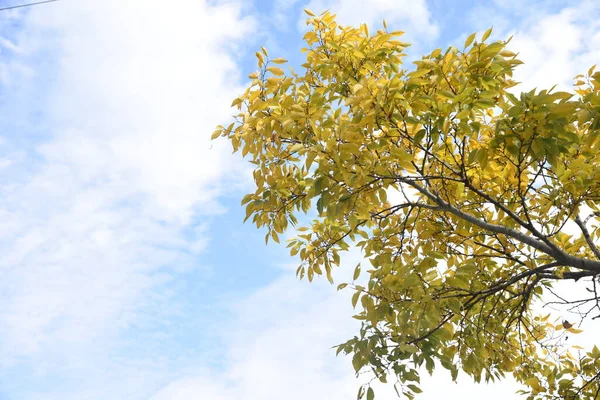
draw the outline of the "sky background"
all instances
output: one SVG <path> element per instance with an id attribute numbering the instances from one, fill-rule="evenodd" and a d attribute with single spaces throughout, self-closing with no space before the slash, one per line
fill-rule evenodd
<path id="1" fill-rule="evenodd" d="M 359 327 L 351 317 L 350 292 L 338 292 L 323 279 L 310 284 L 294 279 L 294 262 L 282 246 L 264 244 L 264 233 L 243 222 L 242 196 L 253 189 L 250 165 L 233 154 L 225 141 L 209 141 L 215 126 L 231 121 L 230 103 L 248 84 L 247 75 L 255 69 L 254 50 L 265 44 L 272 57 L 284 57 L 299 66 L 305 6 L 317 13 L 330 8 L 344 25 L 365 22 L 375 27 L 385 18 L 391 30 L 405 30 L 412 59 L 439 47 L 461 46 L 468 34 L 494 26 L 493 39 L 514 36 L 511 46 L 525 63 L 516 72 L 525 89 L 558 85 L 568 88 L 574 76 L 600 61 L 600 5 L 593 1 L 514 0 L 480 1 L 410 0 L 213 1 L 197 0 L 63 0 L 26 9 L 0 11 L 0 400 L 56 399 L 249 400 L 352 399 L 364 378 L 355 379 L 349 359 L 335 356 L 331 347 L 350 338 Z M 455 385 L 442 370 L 423 378 L 424 398 L 500 399 L 515 398 L 516 384 L 474 385 L 463 375 Z M 361 256 L 351 252 L 333 278 L 342 283 Z M 395 399 L 389 386 L 378 389 L 378 399 Z M 0 8 L 18 4 L 19 0 L 0 0 Z"/>

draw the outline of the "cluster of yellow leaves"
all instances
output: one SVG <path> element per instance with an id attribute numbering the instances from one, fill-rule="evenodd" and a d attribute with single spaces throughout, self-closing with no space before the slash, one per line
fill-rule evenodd
<path id="1" fill-rule="evenodd" d="M 363 307 L 356 317 L 364 322 L 360 334 L 338 348 L 353 355 L 353 364 L 357 371 L 368 365 L 382 382 L 390 372 L 397 376 L 402 392 L 409 397 L 420 392 L 418 367 L 424 364 L 431 373 L 436 360 L 456 378 L 459 368 L 479 381 L 502 378 L 507 371 L 529 387 L 529 398 L 553 398 L 556 394 L 591 400 L 600 383 L 590 380 L 600 369 L 598 348 L 579 359 L 546 351 L 545 340 L 556 333 L 556 325 L 532 314 L 530 305 L 552 281 L 573 271 L 564 263 L 534 274 L 529 271 L 556 260 L 552 249 L 586 260 L 595 257 L 584 237 L 570 237 L 560 230 L 584 205 L 597 212 L 600 198 L 600 74 L 592 69 L 579 78 L 576 99 L 571 93 L 546 91 L 511 94 L 513 68 L 521 63 L 502 41 L 485 43 L 491 29 L 477 42 L 475 33 L 467 38 L 463 48 L 436 49 L 416 62 L 413 71 L 403 69 L 405 42 L 399 40 L 403 32 L 382 29 L 371 34 L 366 27 L 340 27 L 331 13 L 310 17 L 311 30 L 303 37 L 307 44 L 303 75 L 297 73 L 280 58 L 270 59 L 265 48 L 256 53 L 259 70 L 250 75 L 251 85 L 233 104 L 240 111 L 233 123 L 217 128 L 213 137 L 223 136 L 255 165 L 256 191 L 244 197 L 247 219 L 268 230 L 266 238 L 279 242 L 279 235 L 298 222 L 296 214 L 317 211 L 311 225 L 297 228 L 298 235 L 288 243 L 292 256 L 300 256 L 299 277 L 324 275 L 333 283 L 332 268 L 340 264 L 340 252 L 357 245 L 371 265 L 367 287 L 356 285 L 352 303 Z M 390 201 L 390 193 L 401 194 L 401 202 Z M 591 231 L 591 241 L 600 238 L 599 229 Z M 358 394 L 374 397 L 371 388 Z M 362 268 L 358 265 L 353 279 L 358 279 Z"/>

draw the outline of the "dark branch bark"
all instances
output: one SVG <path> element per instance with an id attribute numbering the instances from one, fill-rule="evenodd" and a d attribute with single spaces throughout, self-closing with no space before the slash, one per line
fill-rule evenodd
<path id="1" fill-rule="evenodd" d="M 522 243 L 540 251 L 552 257 L 562 265 L 571 267 L 600 274 L 600 261 L 586 259 L 570 255 L 555 246 L 550 246 L 545 242 L 514 229 L 504 226 L 490 223 L 482 220 L 456 207 L 445 201 L 438 195 L 433 193 L 413 180 L 405 178 L 401 176 L 375 176 L 376 178 L 385 179 L 392 179 L 410 186 L 439 206 L 438 210 L 448 212 L 482 229 L 510 237 Z"/>
<path id="2" fill-rule="evenodd" d="M 593 241 L 587 228 L 585 223 L 580 218 L 578 214 L 575 218 L 575 222 L 579 227 L 588 245 L 596 257 L 600 260 L 600 251 L 596 246 Z"/>

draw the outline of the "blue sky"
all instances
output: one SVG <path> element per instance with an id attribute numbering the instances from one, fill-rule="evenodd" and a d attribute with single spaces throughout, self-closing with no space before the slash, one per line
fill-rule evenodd
<path id="1" fill-rule="evenodd" d="M 285 57 L 297 66 L 301 61 L 303 7 L 318 12 L 328 8 L 339 15 L 340 23 L 379 23 L 385 17 L 391 29 L 406 30 L 412 57 L 449 44 L 461 46 L 468 34 L 494 26 L 497 39 L 514 35 L 512 46 L 526 64 L 516 73 L 524 88 L 559 84 L 568 87 L 573 76 L 600 61 L 600 7 L 592 1 L 311 0 L 307 1 L 103 0 L 64 0 L 27 9 L 0 12 L 0 307 L 0 399 L 216 399 L 351 399 L 362 380 L 354 377 L 349 360 L 335 356 L 330 347 L 351 337 L 356 329 L 348 296 L 325 282 L 307 283 L 294 280 L 294 262 L 280 245 L 264 246 L 264 233 L 242 222 L 241 196 L 252 189 L 250 165 L 232 155 L 227 143 L 208 140 L 215 126 L 231 119 L 230 101 L 245 88 L 247 74 L 255 69 L 253 52 L 265 44 L 273 57 Z M 464 376 L 456 386 L 443 371 L 423 378 L 424 400 L 446 395 L 450 398 L 513 398 L 514 384 L 472 386 Z M 361 256 L 350 252 L 335 278 L 341 282 Z M 381 387 L 380 398 L 393 398 L 390 388 Z M 20 2 L 0 0 L 2 8 Z"/>

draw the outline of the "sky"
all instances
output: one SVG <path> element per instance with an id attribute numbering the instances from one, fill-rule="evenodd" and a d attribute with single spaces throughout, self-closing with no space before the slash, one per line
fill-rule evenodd
<path id="1" fill-rule="evenodd" d="M 295 280 L 294 261 L 281 245 L 264 246 L 264 232 L 244 223 L 240 197 L 252 190 L 251 165 L 232 153 L 227 142 L 209 140 L 214 127 L 231 121 L 231 102 L 249 82 L 247 75 L 255 69 L 253 53 L 264 44 L 273 57 L 284 57 L 299 66 L 306 8 L 319 12 L 330 9 L 342 24 L 379 24 L 384 17 L 392 30 L 405 30 L 412 59 L 437 47 L 461 46 L 468 34 L 494 26 L 493 39 L 514 36 L 511 47 L 525 63 L 515 73 L 524 90 L 534 87 L 570 86 L 573 77 L 600 61 L 600 5 L 593 1 L 515 0 L 476 1 L 412 0 L 215 0 L 63 0 L 52 3 L 0 12 L 0 300 L 0 400 L 109 399 L 196 400 L 353 399 L 364 378 L 354 376 L 349 358 L 337 357 L 331 347 L 352 337 L 359 327 L 351 317 L 350 292 L 339 291 L 322 279 L 311 283 Z M 423 398 L 497 399 L 515 398 L 516 384 L 474 385 L 463 375 L 455 385 L 442 370 L 423 378 Z M 333 278 L 342 283 L 361 256 L 351 251 Z M 391 387 L 377 387 L 378 399 L 395 399 Z M 0 0 L 0 8 L 20 4 L 18 0 Z"/>

